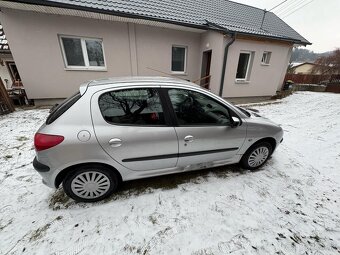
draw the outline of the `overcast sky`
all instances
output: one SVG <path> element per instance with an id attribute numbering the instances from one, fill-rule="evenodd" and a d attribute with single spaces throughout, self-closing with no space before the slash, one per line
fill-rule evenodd
<path id="1" fill-rule="evenodd" d="M 330 51 L 340 47 L 340 0 L 288 0 L 284 3 L 272 11 L 275 13 L 294 29 L 308 40 L 313 43 L 311 46 L 307 46 L 307 48 L 316 52 L 321 52 Z M 269 10 L 285 0 L 233 0 L 233 1 L 242 3 L 260 8 Z M 285 17 L 285 16 L 291 13 L 291 15 Z M 301 7 L 301 9 L 297 10 L 297 9 Z M 292 13 L 292 12 L 296 10 L 296 12 Z"/>

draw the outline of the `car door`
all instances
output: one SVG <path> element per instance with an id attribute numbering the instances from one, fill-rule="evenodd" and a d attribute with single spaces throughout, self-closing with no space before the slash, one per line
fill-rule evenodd
<path id="1" fill-rule="evenodd" d="M 112 158 L 120 164 L 132 170 L 138 171 L 171 168 L 176 166 L 178 150 L 178 142 L 174 127 L 170 125 L 168 116 L 165 112 L 160 98 L 158 89 L 154 87 L 134 87 L 136 88 L 114 89 L 100 91 L 94 94 L 91 100 L 91 104 L 93 123 L 97 139 L 101 146 Z"/>
<path id="2" fill-rule="evenodd" d="M 169 102 L 173 109 L 173 114 L 177 121 L 177 125 L 175 128 L 178 138 L 179 144 L 179 157 L 177 166 L 184 167 L 195 164 L 218 162 L 218 161 L 225 162 L 232 161 L 243 144 L 246 136 L 246 127 L 245 123 L 237 127 L 232 127 L 231 112 L 229 108 L 225 105 L 211 97 L 201 92 L 186 89 L 168 88 L 167 91 Z"/>

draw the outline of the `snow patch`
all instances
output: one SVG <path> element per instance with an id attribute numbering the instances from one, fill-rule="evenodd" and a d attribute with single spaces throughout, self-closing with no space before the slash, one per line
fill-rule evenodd
<path id="1" fill-rule="evenodd" d="M 243 171 L 237 166 L 228 166 L 194 172 L 134 181 L 124 184 L 121 191 L 104 201 L 92 204 L 77 203 L 66 197 L 62 190 L 54 191 L 44 186 L 31 164 L 35 154 L 32 143 L 34 133 L 46 118 L 49 110 L 34 110 L 20 111 L 0 117 L 0 196 L 2 200 L 0 207 L 0 254 L 204 254 L 340 254 L 340 219 L 339 215 L 340 187 L 340 94 L 299 92 L 274 104 L 255 106 L 261 114 L 282 125 L 285 131 L 284 140 L 267 164 L 257 172 Z"/>

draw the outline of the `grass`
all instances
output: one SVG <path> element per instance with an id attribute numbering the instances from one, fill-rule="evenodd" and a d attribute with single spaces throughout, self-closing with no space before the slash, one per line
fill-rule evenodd
<path id="1" fill-rule="evenodd" d="M 27 141 L 30 139 L 24 136 L 21 136 L 16 138 L 18 142 L 19 141 Z"/>

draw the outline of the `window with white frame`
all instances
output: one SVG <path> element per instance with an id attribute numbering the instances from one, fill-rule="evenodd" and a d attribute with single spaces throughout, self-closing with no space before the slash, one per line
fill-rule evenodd
<path id="1" fill-rule="evenodd" d="M 269 65 L 271 57 L 271 52 L 264 52 L 262 58 L 261 63 L 265 65 Z"/>
<path id="2" fill-rule="evenodd" d="M 187 53 L 187 47 L 183 46 L 172 46 L 172 56 L 171 71 L 174 73 L 186 73 L 186 69 Z"/>
<path id="3" fill-rule="evenodd" d="M 102 70 L 106 68 L 103 46 L 103 43 L 101 39 L 86 38 L 69 36 L 60 36 L 60 41 L 66 69 L 71 69 L 98 70 Z"/>
<path id="4" fill-rule="evenodd" d="M 253 53 L 251 52 L 241 52 L 239 56 L 239 58 L 236 76 L 236 80 L 239 81 L 248 81 L 250 77 L 250 72 L 252 60 Z"/>

